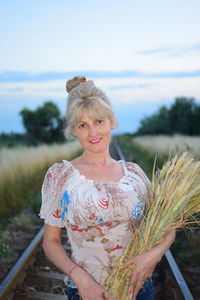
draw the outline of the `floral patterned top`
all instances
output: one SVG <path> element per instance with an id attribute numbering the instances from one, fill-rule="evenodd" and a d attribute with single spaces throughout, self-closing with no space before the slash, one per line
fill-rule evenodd
<path id="1" fill-rule="evenodd" d="M 94 180 L 88 179 L 83 175 L 68 161 L 64 160 L 60 163 L 56 163 L 48 169 L 42 187 L 42 204 L 39 216 L 45 219 L 45 223 L 49 224 L 53 226 L 64 227 L 67 229 L 68 238 L 72 249 L 72 260 L 90 273 L 95 278 L 97 282 L 102 283 L 107 275 L 108 266 L 115 264 L 118 258 L 122 256 L 125 249 L 131 238 L 133 232 L 133 228 L 142 216 L 147 196 L 150 191 L 150 182 L 141 168 L 136 164 L 130 162 L 118 161 L 123 165 L 124 174 L 118 182 L 98 182 Z"/>

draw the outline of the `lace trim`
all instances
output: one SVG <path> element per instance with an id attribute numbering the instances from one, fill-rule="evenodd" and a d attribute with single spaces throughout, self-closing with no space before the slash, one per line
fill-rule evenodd
<path id="1" fill-rule="evenodd" d="M 127 171 L 130 175 L 131 172 L 130 172 L 126 169 L 125 162 L 122 160 L 117 161 L 120 162 L 123 168 L 124 173 L 121 178 L 117 181 L 100 181 L 102 182 L 92 179 L 86 178 L 86 176 L 80 173 L 80 171 L 76 168 L 75 168 L 71 162 L 66 160 L 63 160 L 63 161 L 65 164 L 70 166 L 73 170 L 75 175 L 77 175 L 82 179 L 83 179 L 88 182 L 91 183 L 95 183 L 99 185 L 104 184 L 118 184 L 123 181 L 126 176 L 127 176 Z"/>

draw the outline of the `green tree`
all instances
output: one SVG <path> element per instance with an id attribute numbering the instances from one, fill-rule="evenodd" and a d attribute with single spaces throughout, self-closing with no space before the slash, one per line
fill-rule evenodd
<path id="1" fill-rule="evenodd" d="M 25 108 L 19 112 L 22 117 L 23 123 L 26 130 L 27 136 L 31 144 L 47 143 L 60 142 L 64 141 L 64 137 L 62 132 L 63 124 L 63 120 L 61 116 L 60 112 L 56 104 L 50 101 L 48 101 L 41 106 L 34 110 L 32 110 Z"/>
<path id="2" fill-rule="evenodd" d="M 193 122 L 194 126 L 194 135 L 200 135 L 200 105 L 198 105 L 195 110 L 194 114 L 194 118 Z"/>
<path id="3" fill-rule="evenodd" d="M 141 121 L 141 125 L 137 132 L 140 134 L 169 134 L 170 129 L 169 128 L 169 112 L 166 106 L 162 106 L 159 110 L 158 113 L 156 113 L 149 117 L 145 118 L 142 120 Z"/>
<path id="4" fill-rule="evenodd" d="M 195 115 L 197 108 L 198 107 L 193 98 L 179 97 L 180 98 L 176 98 L 174 103 L 169 110 L 169 121 L 170 133 L 179 133 L 188 135 L 192 135 L 196 134 Z"/>
<path id="5" fill-rule="evenodd" d="M 196 103 L 194 98 L 178 97 L 170 107 L 162 106 L 157 112 L 150 116 L 141 120 L 141 124 L 136 134 L 171 134 L 178 133 L 188 135 L 200 135 L 200 105 Z"/>

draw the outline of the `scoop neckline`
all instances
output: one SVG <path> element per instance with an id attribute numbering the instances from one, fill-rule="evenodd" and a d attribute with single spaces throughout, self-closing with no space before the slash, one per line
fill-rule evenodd
<path id="1" fill-rule="evenodd" d="M 82 173 L 75 167 L 74 166 L 71 162 L 72 161 L 63 160 L 63 162 L 68 164 L 73 168 L 74 172 L 75 173 L 80 177 L 84 179 L 84 180 L 92 183 L 101 184 L 117 184 L 121 182 L 124 178 L 126 175 L 126 171 L 127 171 L 125 166 L 125 162 L 122 160 L 118 160 L 118 162 L 120 162 L 122 166 L 124 174 L 123 172 L 123 174 L 119 180 L 117 181 L 99 181 L 92 179 L 87 178 L 84 174 L 80 174 Z"/>

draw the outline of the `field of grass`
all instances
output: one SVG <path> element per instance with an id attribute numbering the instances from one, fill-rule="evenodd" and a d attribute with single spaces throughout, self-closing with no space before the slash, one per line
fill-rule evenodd
<path id="1" fill-rule="evenodd" d="M 169 136 L 160 135 L 154 136 L 143 136 L 133 137 L 128 134 L 124 134 L 126 135 L 116 136 L 115 139 L 119 144 L 123 150 L 124 153 L 127 160 L 136 162 L 143 168 L 150 178 L 151 178 L 153 164 L 156 156 L 157 167 L 162 167 L 164 161 L 165 161 L 175 153 L 181 153 L 185 151 L 189 151 L 193 153 L 198 158 L 200 158 L 200 137 L 183 136 L 179 135 Z"/>
<path id="2" fill-rule="evenodd" d="M 200 137 L 183 136 L 179 135 L 169 136 L 159 135 L 157 136 L 141 136 L 133 138 L 133 143 L 134 143 L 144 148 L 153 153 L 156 153 L 161 156 L 162 155 L 171 155 L 178 152 L 189 151 L 193 151 L 196 155 L 200 156 Z"/>
<path id="3" fill-rule="evenodd" d="M 81 150 L 80 144 L 76 141 L 71 143 L 61 144 L 55 144 L 50 146 L 44 145 L 36 147 L 31 147 L 3 148 L 0 149 L 0 216 L 6 216 L 10 214 L 14 214 L 24 207 L 31 206 L 36 212 L 40 204 L 40 191 L 42 182 L 47 168 L 55 162 L 60 161 L 63 159 L 71 159 L 77 155 Z"/>

